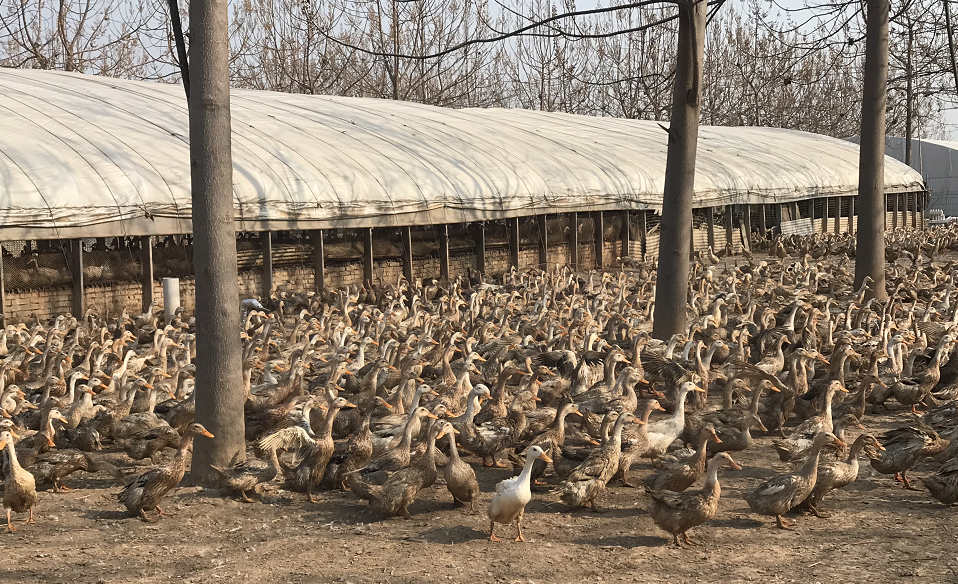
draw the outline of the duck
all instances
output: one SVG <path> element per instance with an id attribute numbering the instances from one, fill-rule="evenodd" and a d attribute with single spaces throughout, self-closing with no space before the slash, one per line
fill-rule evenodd
<path id="1" fill-rule="evenodd" d="M 247 491 L 253 490 L 255 492 L 258 485 L 272 481 L 278 474 L 276 466 L 272 463 L 256 459 L 240 461 L 237 455 L 227 467 L 211 465 L 211 468 L 221 476 L 223 485 L 229 490 L 238 494 L 243 502 L 254 502 L 247 496 Z"/>
<path id="2" fill-rule="evenodd" d="M 600 512 L 595 498 L 605 489 L 606 485 L 618 469 L 621 452 L 621 438 L 624 425 L 628 422 L 639 424 L 644 423 L 629 412 L 620 413 L 613 427 L 609 442 L 594 452 L 565 478 L 558 488 L 560 499 L 566 504 L 572 507 L 583 507 L 587 505 L 595 512 Z"/>
<path id="3" fill-rule="evenodd" d="M 629 480 L 628 474 L 633 463 L 646 454 L 649 447 L 649 441 L 647 432 L 650 416 L 655 411 L 666 411 L 657 399 L 648 399 L 642 415 L 639 419 L 644 423 L 632 432 L 628 426 L 623 432 L 622 449 L 619 460 L 619 467 L 613 478 L 620 477 L 622 486 L 636 488 Z"/>
<path id="4" fill-rule="evenodd" d="M 168 425 L 164 424 L 134 434 L 125 440 L 117 440 L 123 447 L 128 456 L 135 460 L 141 460 L 147 458 L 156 463 L 156 456 L 164 449 L 178 447 L 181 441 L 180 433 Z"/>
<path id="5" fill-rule="evenodd" d="M 826 518 L 830 516 L 818 508 L 824 498 L 830 491 L 843 488 L 851 484 L 857 479 L 859 471 L 859 456 L 867 444 L 879 450 L 885 449 L 872 434 L 862 433 L 852 444 L 846 459 L 833 461 L 821 462 L 818 467 L 817 481 L 812 491 L 802 504 L 817 517 Z"/>
<path id="6" fill-rule="evenodd" d="M 920 479 L 923 484 L 929 491 L 934 499 L 946 505 L 953 505 L 958 502 L 958 458 L 953 458 L 943 464 L 936 473 Z"/>
<path id="7" fill-rule="evenodd" d="M 202 424 L 194 422 L 188 426 L 181 442 L 180 447 L 173 459 L 167 464 L 148 471 L 138 476 L 130 482 L 116 495 L 119 500 L 127 509 L 132 516 L 138 516 L 147 522 L 151 521 L 145 510 L 156 510 L 158 517 L 166 515 L 159 506 L 159 502 L 169 491 L 177 486 L 185 475 L 186 467 L 186 455 L 190 450 L 195 436 L 199 435 L 209 438 L 215 437 Z"/>
<path id="8" fill-rule="evenodd" d="M 601 443 L 589 438 L 588 445 L 570 446 L 562 446 L 555 452 L 556 456 L 552 457 L 552 463 L 556 476 L 560 479 L 564 479 L 599 447 L 608 443 L 612 427 L 620 414 L 615 411 L 611 411 L 606 413 L 601 422 L 598 434 L 601 438 Z"/>
<path id="9" fill-rule="evenodd" d="M 816 484 L 819 458 L 819 454 L 825 445 L 831 443 L 842 447 L 846 445 L 830 432 L 821 432 L 815 436 L 805 465 L 799 471 L 779 474 L 764 482 L 743 497 L 755 513 L 775 516 L 778 526 L 783 529 L 789 529 L 795 524 L 785 519 L 783 515 L 799 505 L 811 494 Z"/>
<path id="10" fill-rule="evenodd" d="M 7 518 L 7 532 L 17 531 L 11 520 L 12 512 L 21 513 L 29 512 L 29 517 L 24 523 L 35 525 L 34 508 L 39 500 L 36 489 L 36 483 L 34 475 L 21 466 L 18 459 L 13 439 L 18 435 L 10 428 L 0 433 L 0 450 L 6 449 L 8 467 L 4 484 L 4 490 L 2 502 Z"/>
<path id="11" fill-rule="evenodd" d="M 834 423 L 832 413 L 832 401 L 837 392 L 849 392 L 842 385 L 840 381 L 834 380 L 829 385 L 825 395 L 825 410 L 820 414 L 806 419 L 786 438 L 772 441 L 781 461 L 786 462 L 792 458 L 810 449 L 815 436 L 821 432 L 834 432 Z"/>
<path id="12" fill-rule="evenodd" d="M 741 466 L 736 463 L 728 453 L 722 452 L 710 459 L 707 467 L 705 484 L 700 492 L 685 493 L 657 492 L 646 486 L 646 491 L 651 500 L 648 511 L 654 523 L 673 537 L 672 543 L 680 547 L 679 535 L 686 544 L 693 545 L 687 533 L 691 529 L 708 521 L 716 515 L 721 497 L 721 489 L 718 479 L 718 472 L 721 467 L 727 464 L 735 470 L 741 470 Z"/>
<path id="13" fill-rule="evenodd" d="M 94 473 L 104 471 L 125 485 L 125 479 L 123 473 L 114 465 L 91 454 L 74 449 L 49 452 L 39 457 L 35 463 L 33 474 L 38 485 L 51 484 L 53 493 L 61 493 L 71 491 L 70 487 L 64 486 L 62 480 L 74 472 L 83 471 Z"/>
<path id="14" fill-rule="evenodd" d="M 427 437 L 428 443 L 425 456 L 421 457 L 418 464 L 403 468 L 390 475 L 382 485 L 375 485 L 364 482 L 358 473 L 349 473 L 348 478 L 350 489 L 360 497 L 369 501 L 372 507 L 388 516 L 401 516 L 406 519 L 412 519 L 408 506 L 414 502 L 418 492 L 431 486 L 438 476 L 434 455 L 436 440 L 442 438 L 446 432 L 456 432 L 449 422 L 439 424 L 434 424 Z"/>
<path id="15" fill-rule="evenodd" d="M 473 514 L 475 503 L 479 496 L 480 489 L 474 469 L 460 458 L 456 444 L 455 436 L 458 432 L 450 423 L 451 431 L 447 429 L 446 433 L 449 437 L 449 459 L 443 469 L 443 477 L 447 488 L 453 498 L 453 506 L 463 506 L 468 503 L 469 507 L 468 513 Z"/>
<path id="16" fill-rule="evenodd" d="M 719 440 L 707 443 L 706 447 L 709 457 L 721 452 L 738 452 L 743 451 L 751 447 L 754 441 L 750 430 L 757 427 L 762 432 L 769 432 L 758 415 L 749 413 L 743 417 L 733 426 L 720 426 L 715 429 Z"/>
<path id="17" fill-rule="evenodd" d="M 371 438 L 370 426 L 372 417 L 378 407 L 393 408 L 393 406 L 377 395 L 371 404 L 367 405 L 358 431 L 351 436 L 347 441 L 336 445 L 333 455 L 328 465 L 322 484 L 328 488 L 338 488 L 345 491 L 346 485 L 346 474 L 362 468 L 368 464 L 373 454 L 373 446 Z"/>
<path id="18" fill-rule="evenodd" d="M 676 408 L 672 415 L 667 419 L 649 424 L 648 430 L 649 448 L 645 456 L 655 458 L 664 454 L 667 449 L 683 432 L 685 421 L 685 401 L 688 394 L 693 391 L 702 392 L 706 391 L 690 381 L 685 381 L 677 388 Z"/>
<path id="19" fill-rule="evenodd" d="M 936 431 L 919 421 L 915 424 L 902 426 L 889 431 L 882 435 L 879 440 L 884 449 L 877 451 L 866 449 L 866 454 L 869 458 L 872 468 L 881 474 L 893 474 L 896 481 L 902 482 L 904 488 L 910 490 L 921 490 L 912 486 L 907 476 L 907 472 L 921 459 L 937 454 L 946 448 L 949 442 L 940 438 Z"/>
<path id="20" fill-rule="evenodd" d="M 413 421 L 419 421 L 425 418 L 436 420 L 437 416 L 424 407 L 420 406 L 412 411 L 399 444 L 371 460 L 368 464 L 356 471 L 361 474 L 363 481 L 372 484 L 382 484 L 390 474 L 409 465 L 412 459 L 412 431 L 414 427 Z"/>
<path id="21" fill-rule="evenodd" d="M 289 490 L 306 493 L 309 503 L 317 503 L 312 490 L 320 484 L 334 452 L 335 444 L 332 435 L 332 429 L 338 412 L 344 408 L 356 406 L 343 397 L 338 397 L 330 403 L 320 432 L 315 441 L 310 445 L 309 452 L 297 466 L 290 467 L 280 463 L 280 469 L 284 477 L 284 483 Z M 267 450 L 275 449 L 276 445 L 275 441 L 268 441 L 264 439 L 259 443 Z"/>
<path id="22" fill-rule="evenodd" d="M 707 454 L 707 444 L 711 439 L 720 444 L 721 442 L 712 424 L 707 424 L 701 429 L 695 453 L 684 462 L 679 462 L 668 468 L 646 478 L 645 484 L 654 491 L 668 490 L 678 492 L 682 492 L 691 486 L 702 474 L 706 470 Z"/>
<path id="23" fill-rule="evenodd" d="M 577 405 L 570 400 L 564 399 L 557 409 L 553 423 L 549 428 L 534 438 L 523 450 L 527 449 L 528 445 L 537 445 L 552 458 L 556 457 L 556 453 L 565 443 L 565 421 L 568 415 L 583 416 Z M 547 468 L 546 462 L 538 458 L 533 467 L 533 482 L 539 485 L 539 478 L 543 475 Z"/>
<path id="24" fill-rule="evenodd" d="M 496 487 L 496 491 L 488 507 L 487 514 L 490 521 L 490 541 L 495 542 L 502 541 L 495 534 L 495 523 L 510 524 L 515 523 L 517 530 L 516 542 L 525 542 L 521 525 L 525 508 L 532 499 L 531 483 L 532 467 L 535 460 L 541 459 L 548 463 L 552 462 L 551 458 L 539 447 L 534 445 L 529 447 L 525 454 L 525 462 L 522 470 L 519 475 L 499 482 Z"/>

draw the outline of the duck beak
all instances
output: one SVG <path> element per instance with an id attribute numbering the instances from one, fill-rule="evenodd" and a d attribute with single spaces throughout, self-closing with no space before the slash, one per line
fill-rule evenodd
<path id="1" fill-rule="evenodd" d="M 480 356 L 478 356 L 474 359 L 482 362 L 486 362 L 487 360 L 484 358 Z"/>
<path id="2" fill-rule="evenodd" d="M 761 421 L 762 420 L 758 420 L 757 425 L 758 428 L 763 432 L 768 432 L 768 430 Z"/>
<path id="3" fill-rule="evenodd" d="M 5 440 L 0 440 L 0 449 L 2 449 L 6 447 L 7 443 Z"/>
<path id="4" fill-rule="evenodd" d="M 344 407 L 351 408 L 356 408 L 359 407 L 355 404 L 351 402 L 347 402 Z"/>
<path id="5" fill-rule="evenodd" d="M 436 437 L 437 441 L 438 440 L 445 436 L 446 433 L 445 430 L 442 430 Z"/>
<path id="6" fill-rule="evenodd" d="M 543 400 L 537 396 L 533 396 L 533 400 L 536 402 L 540 402 Z"/>
<path id="7" fill-rule="evenodd" d="M 877 444 L 877 448 L 882 451 L 885 451 L 886 449 L 885 447 L 880 444 Z"/>
<path id="8" fill-rule="evenodd" d="M 394 409 L 392 408 L 394 407 L 387 402 L 384 401 L 380 402 L 380 405 L 389 409 Z"/>
<path id="9" fill-rule="evenodd" d="M 430 413 L 425 414 L 425 418 L 426 417 L 438 420 L 440 418 L 434 414 L 430 412 Z"/>
<path id="10" fill-rule="evenodd" d="M 214 435 L 208 431 L 207 430 L 203 430 L 201 433 L 202 435 L 207 437 L 210 438 L 214 438 Z"/>
<path id="11" fill-rule="evenodd" d="M 834 444 L 840 447 L 845 447 L 848 445 L 843 441 L 841 440 L 836 437 L 834 441 Z"/>
<path id="12" fill-rule="evenodd" d="M 53 447 L 55 446 L 55 442 L 53 441 L 52 437 L 48 436 L 46 436 L 46 438 L 48 446 Z"/>
<path id="13" fill-rule="evenodd" d="M 543 453 L 538 457 L 544 461 L 544 462 L 549 463 L 553 462 L 551 458 L 550 458 L 547 454 Z"/>
<path id="14" fill-rule="evenodd" d="M 641 419 L 635 418 L 632 423 L 635 424 L 640 425 L 644 425 L 647 423 Z"/>
<path id="15" fill-rule="evenodd" d="M 323 410 L 324 411 L 328 411 L 328 407 L 325 405 L 319 404 L 318 403 L 316 407 L 317 407 Z"/>
<path id="16" fill-rule="evenodd" d="M 878 382 L 878 383 L 881 387 L 886 388 L 888 387 L 884 382 L 879 379 Z"/>
<path id="17" fill-rule="evenodd" d="M 438 396 L 440 395 L 437 391 L 433 390 L 431 390 L 430 389 L 429 394 L 434 396 Z"/>
<path id="18" fill-rule="evenodd" d="M 729 465 L 735 470 L 742 470 L 742 467 L 736 462 L 733 459 L 729 458 Z"/>
<path id="19" fill-rule="evenodd" d="M 840 386 L 839 389 L 841 392 L 848 393 L 848 391 L 844 386 Z"/>
<path id="20" fill-rule="evenodd" d="M 580 410 L 576 409 L 575 409 L 570 412 L 570 413 L 574 415 L 581 416 L 579 417 L 583 416 L 583 415 Z"/>
<path id="21" fill-rule="evenodd" d="M 714 442 L 719 444 L 722 443 L 722 440 L 718 437 L 716 433 L 713 432 L 712 434 L 712 438 Z"/>
<path id="22" fill-rule="evenodd" d="M 693 389 L 695 391 L 706 393 L 706 390 L 698 386 L 694 386 Z"/>

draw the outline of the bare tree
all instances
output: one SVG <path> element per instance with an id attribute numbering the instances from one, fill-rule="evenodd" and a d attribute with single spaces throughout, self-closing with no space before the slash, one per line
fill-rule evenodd
<path id="1" fill-rule="evenodd" d="M 191 41 L 190 148 L 194 250 L 196 273 L 196 342 L 197 348 L 196 419 L 215 435 L 214 440 L 200 440 L 195 444 L 191 475 L 194 484 L 215 485 L 219 479 L 212 466 L 226 466 L 233 460 L 245 460 L 244 395 L 242 379 L 241 346 L 238 330 L 240 323 L 232 183 L 230 111 L 228 0 L 193 0 L 190 5 Z"/>

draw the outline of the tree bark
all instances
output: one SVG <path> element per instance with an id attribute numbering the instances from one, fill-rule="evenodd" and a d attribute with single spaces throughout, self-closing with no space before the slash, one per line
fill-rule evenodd
<path id="1" fill-rule="evenodd" d="M 884 243 L 885 196 L 884 189 L 884 165 L 888 59 L 889 0 L 867 0 L 866 11 L 866 37 L 862 113 L 859 182 L 859 227 L 857 241 L 855 284 L 856 288 L 861 286 L 866 276 L 873 279 L 868 296 L 883 299 L 887 296 L 885 288 Z"/>
<path id="2" fill-rule="evenodd" d="M 187 99 L 190 97 L 190 83 L 189 74 L 188 55 L 185 43 L 179 12 L 178 0 L 168 0 L 170 12 L 171 26 L 174 36 L 174 38 L 182 81 Z"/>
<path id="3" fill-rule="evenodd" d="M 244 397 L 239 329 L 240 322 L 232 184 L 229 71 L 228 66 L 228 0 L 192 0 L 190 7 L 192 33 L 191 44 L 193 83 L 189 100 L 191 173 L 196 294 L 197 393 L 195 418 L 216 436 L 214 440 L 200 438 L 195 441 L 191 477 L 193 484 L 216 485 L 220 479 L 210 465 L 228 465 L 233 458 L 245 460 Z"/>
<path id="4" fill-rule="evenodd" d="M 696 151 L 701 101 L 701 90 L 707 5 L 705 0 L 679 2 L 679 21 L 677 61 L 669 135 L 658 265 L 670 267 L 658 272 L 652 336 L 664 340 L 675 334 L 685 332 L 687 316 L 688 281 Z"/>

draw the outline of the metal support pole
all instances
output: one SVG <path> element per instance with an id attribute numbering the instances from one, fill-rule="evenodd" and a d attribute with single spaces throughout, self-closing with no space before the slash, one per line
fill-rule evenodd
<path id="1" fill-rule="evenodd" d="M 142 290 L 141 297 L 142 301 L 141 303 L 143 312 L 146 313 L 149 309 L 154 301 L 154 277 L 153 254 L 153 241 L 151 236 L 143 236 L 139 238 L 140 240 L 140 260 L 142 268 L 141 277 L 141 286 Z"/>
<path id="2" fill-rule="evenodd" d="M 439 239 L 440 247 L 439 251 L 440 267 L 440 279 L 444 281 L 449 280 L 450 276 L 449 238 L 448 225 L 446 224 L 442 224 L 437 227 L 439 234 Z"/>
<path id="3" fill-rule="evenodd" d="M 856 216 L 855 212 L 856 196 L 849 196 L 849 233 L 854 235 L 856 224 Z"/>
<path id="4" fill-rule="evenodd" d="M 72 277 L 73 291 L 73 312 L 75 317 L 82 320 L 85 312 L 84 283 L 82 252 L 82 243 L 80 239 L 74 239 L 69 241 L 71 246 L 70 255 L 70 269 Z"/>
<path id="5" fill-rule="evenodd" d="M 604 214 L 601 210 L 593 213 L 593 227 L 594 235 L 595 257 L 595 269 L 600 270 L 604 268 Z"/>
<path id="6" fill-rule="evenodd" d="M 917 213 L 918 197 L 917 193 L 911 193 L 907 195 L 910 199 L 911 221 L 911 228 L 917 228 L 918 226 Z"/>
<path id="7" fill-rule="evenodd" d="M 323 230 L 312 230 L 313 252 L 314 276 L 314 282 L 317 292 L 323 292 L 325 289 L 325 269 L 324 246 L 324 235 Z"/>
<path id="8" fill-rule="evenodd" d="M 476 230 L 476 258 L 477 268 L 481 275 L 486 273 L 486 260 L 485 256 L 486 248 L 486 222 L 484 221 L 478 223 Z"/>
<path id="9" fill-rule="evenodd" d="M 744 205 L 744 224 L 746 235 L 747 248 L 751 251 L 752 243 L 751 213 L 751 205 Z"/>
<path id="10" fill-rule="evenodd" d="M 780 203 L 775 205 L 775 222 L 778 227 L 779 233 L 783 232 L 781 226 L 785 219 L 785 213 L 783 204 Z"/>
<path id="11" fill-rule="evenodd" d="M 262 262 L 263 266 L 262 273 L 262 296 L 265 300 L 269 298 L 274 288 L 273 277 L 272 244 L 272 233 L 268 232 L 261 232 L 260 235 L 262 250 Z"/>
<path id="12" fill-rule="evenodd" d="M 539 235 L 539 266 L 541 270 L 548 271 L 548 215 L 537 215 L 537 223 Z"/>
<path id="13" fill-rule="evenodd" d="M 515 218 L 507 221 L 507 226 L 510 249 L 510 264 L 519 270 L 519 218 Z"/>
<path id="14" fill-rule="evenodd" d="M 578 214 L 574 211 L 569 217 L 570 224 L 569 241 L 569 259 L 571 267 L 574 271 L 578 270 L 579 265 L 578 254 Z"/>
<path id="15" fill-rule="evenodd" d="M 374 259 L 373 248 L 373 229 L 371 228 L 364 229 L 363 252 L 363 281 L 364 285 L 372 286 L 373 276 L 373 263 Z"/>
<path id="16" fill-rule="evenodd" d="M 706 213 L 708 236 L 708 245 L 714 252 L 716 243 L 715 240 L 714 207 L 706 207 Z"/>
<path id="17" fill-rule="evenodd" d="M 767 205 L 763 204 L 758 206 L 759 212 L 759 227 L 763 238 L 767 238 Z"/>
<path id="18" fill-rule="evenodd" d="M 630 224 L 630 214 L 629 210 L 623 210 L 621 213 L 621 219 L 622 223 L 620 236 L 621 240 L 621 246 L 620 257 L 624 257 L 629 256 L 631 252 L 630 245 L 631 241 Z M 644 220 L 644 211 L 641 216 Z"/>
<path id="19" fill-rule="evenodd" d="M 402 257 L 403 275 L 409 284 L 412 285 L 413 275 L 413 257 L 411 237 L 411 226 L 404 226 L 400 228 L 402 243 Z"/>

